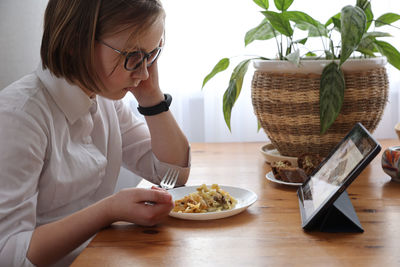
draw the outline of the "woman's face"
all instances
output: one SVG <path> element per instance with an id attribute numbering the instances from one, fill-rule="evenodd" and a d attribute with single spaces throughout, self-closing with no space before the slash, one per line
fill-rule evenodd
<path id="1" fill-rule="evenodd" d="M 139 68 L 133 71 L 127 71 L 124 66 L 125 60 L 125 56 L 123 56 L 123 60 L 120 60 L 120 54 L 111 48 L 114 48 L 124 52 L 142 51 L 148 53 L 161 45 L 164 31 L 164 19 L 159 19 L 148 29 L 147 29 L 140 39 L 133 38 L 128 45 L 128 47 L 133 47 L 133 49 L 129 51 L 124 51 L 124 49 L 133 29 L 129 29 L 115 34 L 109 35 L 105 38 L 100 40 L 95 43 L 95 69 L 105 87 L 98 95 L 114 100 L 117 100 L 123 98 L 129 90 L 138 86 L 140 82 L 149 78 L 146 60 Z"/>

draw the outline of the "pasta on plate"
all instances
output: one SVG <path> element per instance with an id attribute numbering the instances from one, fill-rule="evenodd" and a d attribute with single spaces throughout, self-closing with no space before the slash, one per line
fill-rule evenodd
<path id="1" fill-rule="evenodd" d="M 233 209 L 238 201 L 227 192 L 221 189 L 218 184 L 213 184 L 210 188 L 203 184 L 197 188 L 197 192 L 191 193 L 181 199 L 175 200 L 175 206 L 172 212 L 185 213 L 199 213 L 214 212 Z"/>

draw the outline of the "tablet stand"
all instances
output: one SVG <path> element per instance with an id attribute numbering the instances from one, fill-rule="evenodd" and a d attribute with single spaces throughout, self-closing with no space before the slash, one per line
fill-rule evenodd
<path id="1" fill-rule="evenodd" d="M 328 210 L 324 216 L 320 220 L 317 226 L 321 232 L 358 232 L 362 233 L 364 231 L 359 220 L 352 204 L 348 195 L 346 191 L 344 191 Z"/>

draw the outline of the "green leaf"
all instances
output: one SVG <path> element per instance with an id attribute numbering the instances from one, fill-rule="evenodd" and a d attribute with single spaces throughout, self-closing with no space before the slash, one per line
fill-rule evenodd
<path id="1" fill-rule="evenodd" d="M 384 26 L 392 23 L 400 19 L 400 15 L 393 13 L 388 13 L 384 14 L 375 20 L 375 25 L 377 27 Z"/>
<path id="2" fill-rule="evenodd" d="M 313 57 L 318 56 L 316 54 L 312 52 L 310 52 L 306 53 L 306 56 L 309 57 Z"/>
<path id="3" fill-rule="evenodd" d="M 305 45 L 306 41 L 307 43 L 308 38 L 304 38 L 297 40 L 293 41 L 293 43 L 299 43 L 303 45 Z"/>
<path id="4" fill-rule="evenodd" d="M 369 3 L 369 8 L 367 8 L 364 12 L 366 16 L 367 23 L 366 24 L 366 30 L 368 30 L 369 29 L 371 24 L 372 24 L 374 15 L 373 14 L 371 9 L 371 5 Z"/>
<path id="5" fill-rule="evenodd" d="M 292 21 L 299 25 L 299 28 L 303 30 L 307 30 L 310 32 L 309 36 L 327 36 L 327 30 L 325 26 L 307 14 L 303 12 L 299 11 L 288 11 L 284 13 L 287 18 Z"/>
<path id="6" fill-rule="evenodd" d="M 299 50 L 295 50 L 294 52 L 287 55 L 286 58 L 289 62 L 291 62 L 297 66 L 299 66 L 300 62 L 300 52 Z"/>
<path id="7" fill-rule="evenodd" d="M 374 43 L 376 39 L 376 37 L 391 37 L 392 35 L 388 33 L 382 32 L 377 32 L 373 31 L 375 32 L 368 32 L 364 34 L 362 39 L 360 42 L 360 43 L 357 48 L 357 51 L 360 51 L 360 49 L 364 50 L 366 49 L 374 52 L 378 52 L 378 50 L 376 48 Z"/>
<path id="8" fill-rule="evenodd" d="M 339 13 L 338 13 L 330 18 L 325 24 L 324 26 L 327 27 L 331 24 L 334 23 L 334 19 L 335 19 L 340 21 L 341 15 L 340 11 Z"/>
<path id="9" fill-rule="evenodd" d="M 343 73 L 335 62 L 332 62 L 324 68 L 323 72 L 321 76 L 320 85 L 320 130 L 321 134 L 324 134 L 334 122 L 339 114 L 343 103 L 345 86 L 345 81 Z"/>
<path id="10" fill-rule="evenodd" d="M 347 6 L 342 9 L 341 14 L 341 33 L 342 47 L 340 59 L 340 66 L 344 63 L 356 49 L 359 44 L 366 29 L 366 16 L 363 10 L 358 7 Z"/>
<path id="11" fill-rule="evenodd" d="M 365 55 L 372 56 L 370 57 L 375 57 L 375 55 L 374 53 L 378 51 L 375 47 L 374 43 L 375 39 L 375 37 L 372 32 L 370 33 L 365 33 L 360 43 L 357 48 L 357 52 L 358 51 Z"/>
<path id="12" fill-rule="evenodd" d="M 390 44 L 386 42 L 382 41 L 375 40 L 374 43 L 376 47 L 382 55 L 384 55 L 387 59 L 390 64 L 400 70 L 400 54 L 398 50 Z"/>
<path id="13" fill-rule="evenodd" d="M 285 15 L 285 13 L 278 13 L 271 11 L 263 11 L 262 13 L 264 14 L 271 24 L 274 29 L 282 34 L 287 36 L 290 37 L 293 35 L 293 30 L 290 24 L 289 20 Z"/>
<path id="14" fill-rule="evenodd" d="M 274 0 L 275 5 L 277 9 L 281 11 L 285 11 L 290 7 L 294 0 Z"/>
<path id="15" fill-rule="evenodd" d="M 333 41 L 334 40 L 330 39 L 329 44 L 329 52 L 326 52 L 326 58 L 329 59 L 335 59 L 335 50 L 334 46 Z"/>
<path id="16" fill-rule="evenodd" d="M 227 69 L 230 63 L 230 62 L 229 58 L 223 58 L 218 62 L 210 73 L 205 77 L 203 81 L 202 88 L 203 88 L 208 81 L 218 73 L 223 71 Z"/>
<path id="17" fill-rule="evenodd" d="M 245 46 L 246 46 L 255 40 L 267 40 L 276 37 L 278 34 L 273 28 L 266 18 L 258 25 L 258 26 L 248 31 L 245 36 Z"/>
<path id="18" fill-rule="evenodd" d="M 363 39 L 366 38 L 372 37 L 376 38 L 377 37 L 392 37 L 392 35 L 388 33 L 384 32 L 380 32 L 374 31 L 372 32 L 366 32 L 363 37 Z"/>
<path id="19" fill-rule="evenodd" d="M 356 6 L 357 6 L 362 9 L 365 10 L 368 6 L 369 5 L 370 7 L 370 0 L 357 0 L 356 2 Z"/>
<path id="20" fill-rule="evenodd" d="M 234 105 L 241 92 L 244 76 L 246 73 L 251 59 L 247 59 L 239 63 L 235 68 L 232 73 L 229 83 L 229 85 L 224 94 L 223 99 L 223 111 L 225 122 L 231 132 L 230 118 L 231 120 L 231 112 Z"/>
<path id="21" fill-rule="evenodd" d="M 323 27 L 322 24 L 321 25 L 322 27 L 315 27 L 305 23 L 300 23 L 295 25 L 300 29 L 304 30 L 308 30 L 308 37 L 319 37 L 323 36 L 327 37 L 327 32 L 326 28 L 321 28 Z"/>
<path id="22" fill-rule="evenodd" d="M 391 37 L 392 35 L 388 33 L 382 32 L 368 32 L 364 34 L 362 39 L 360 43 L 357 48 L 357 51 L 365 55 L 372 56 L 370 57 L 375 57 L 375 52 L 379 52 L 375 43 L 376 39 L 376 37 Z"/>
<path id="23" fill-rule="evenodd" d="M 357 0 L 356 6 L 362 9 L 364 12 L 366 16 L 367 21 L 366 30 L 368 30 L 373 20 L 374 15 L 373 14 L 371 7 L 371 2 L 368 0 Z"/>
<path id="24" fill-rule="evenodd" d="M 339 31 L 341 31 L 341 19 L 339 18 L 340 19 L 333 17 L 332 16 L 332 20 L 335 28 Z"/>
<path id="25" fill-rule="evenodd" d="M 376 57 L 375 54 L 376 51 L 374 50 L 376 49 L 372 50 L 362 47 L 358 47 L 360 48 L 357 48 L 357 51 L 364 55 L 372 57 Z"/>
<path id="26" fill-rule="evenodd" d="M 268 10 L 269 6 L 269 1 L 267 0 L 253 0 L 254 4 L 255 3 L 262 8 L 266 10 Z"/>

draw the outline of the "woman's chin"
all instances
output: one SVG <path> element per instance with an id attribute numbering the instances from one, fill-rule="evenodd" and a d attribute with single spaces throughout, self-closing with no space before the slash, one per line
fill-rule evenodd
<path id="1" fill-rule="evenodd" d="M 101 95 L 101 96 L 111 100 L 119 100 L 123 98 L 128 92 L 130 91 L 126 89 L 128 88 L 124 88 L 124 89 L 118 92 L 113 93 L 107 92 L 98 94 Z"/>

